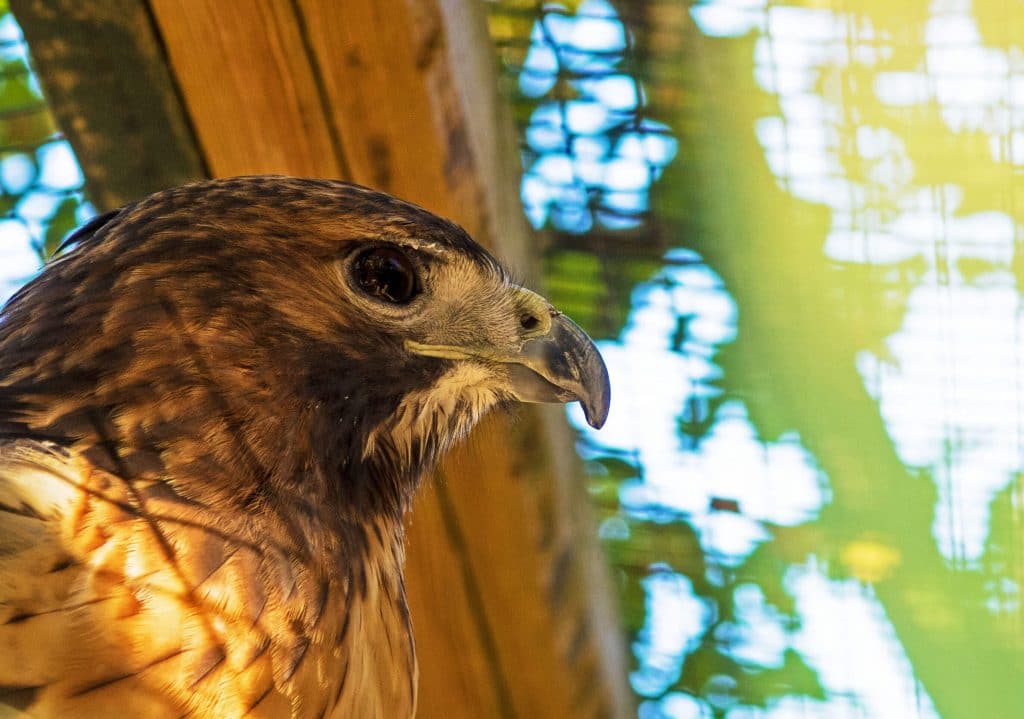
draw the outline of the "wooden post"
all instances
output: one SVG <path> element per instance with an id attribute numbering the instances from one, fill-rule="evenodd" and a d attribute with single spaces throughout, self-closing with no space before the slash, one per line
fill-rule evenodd
<path id="1" fill-rule="evenodd" d="M 29 42 L 35 67 L 59 126 L 72 144 L 84 174 L 89 198 L 99 208 L 113 208 L 156 191 L 204 176 L 206 172 L 178 93 L 147 7 L 138 0 L 83 1 L 79 0 L 15 0 L 10 3 Z"/>
<path id="2" fill-rule="evenodd" d="M 249 0 L 117 0 L 151 14 L 154 40 L 167 57 L 149 60 L 167 65 L 179 91 L 200 157 L 214 177 L 265 172 L 348 179 L 391 192 L 455 220 L 526 276 L 534 275 L 518 194 L 518 158 L 494 78 L 494 60 L 481 5 L 474 0 Z M 519 422 L 501 415 L 486 420 L 470 442 L 455 453 L 418 499 L 410 521 L 407 581 L 421 667 L 420 716 L 429 719 L 496 717 L 625 717 L 632 713 L 623 642 L 614 610 L 613 591 L 600 553 L 567 427 L 560 409 L 524 410 Z M 46 13 L 37 0 L 12 2 L 33 47 L 36 19 Z M 70 96 L 64 115 L 102 113 L 97 99 Z M 45 36 L 62 35 L 61 22 L 46 25 Z M 65 22 L 89 24 L 87 11 Z"/>

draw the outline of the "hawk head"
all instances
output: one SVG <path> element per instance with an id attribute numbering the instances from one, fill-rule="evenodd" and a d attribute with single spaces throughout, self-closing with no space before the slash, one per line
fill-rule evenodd
<path id="1" fill-rule="evenodd" d="M 70 239 L 74 247 L 8 302 L 0 322 L 0 429 L 69 440 L 89 447 L 95 462 L 118 474 L 162 476 L 178 493 L 211 506 L 330 506 L 342 512 L 402 514 L 421 475 L 491 407 L 510 402 L 581 402 L 588 421 L 599 428 L 609 407 L 609 378 L 601 358 L 587 334 L 538 295 L 514 283 L 499 262 L 456 225 L 391 196 L 347 183 L 277 177 L 247 177 L 196 183 L 160 193 L 94 220 Z"/>

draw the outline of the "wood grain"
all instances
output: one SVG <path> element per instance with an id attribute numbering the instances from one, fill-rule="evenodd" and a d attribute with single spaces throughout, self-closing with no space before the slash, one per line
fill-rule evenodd
<path id="1" fill-rule="evenodd" d="M 151 6 L 212 177 L 266 173 L 282 173 L 312 177 L 343 177 L 346 171 L 333 147 L 329 122 L 324 112 L 314 76 L 291 5 L 274 0 L 247 0 L 243 3 L 208 0 L 151 0 Z"/>

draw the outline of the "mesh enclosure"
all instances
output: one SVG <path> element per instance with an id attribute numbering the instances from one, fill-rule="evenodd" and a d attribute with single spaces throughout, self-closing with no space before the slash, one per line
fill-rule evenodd
<path id="1" fill-rule="evenodd" d="M 522 136 L 525 212 L 546 239 L 547 273 L 554 297 L 601 337 L 613 376 L 613 412 L 603 433 L 590 432 L 576 416 L 604 542 L 619 579 L 624 623 L 633 641 L 633 682 L 642 716 L 947 717 L 1013 714 L 1021 699 L 1008 668 L 1022 665 L 1019 540 L 1021 484 L 1019 190 L 1019 45 L 1016 18 L 997 2 L 966 3 L 602 2 L 490 3 L 492 33 Z M 985 668 L 966 676 L 955 668 L 964 661 Z"/>

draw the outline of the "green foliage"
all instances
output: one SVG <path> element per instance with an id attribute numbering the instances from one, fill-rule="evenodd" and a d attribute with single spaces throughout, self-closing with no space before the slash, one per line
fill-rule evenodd
<path id="1" fill-rule="evenodd" d="M 0 216 L 21 222 L 31 235 L 30 241 L 41 262 L 51 257 L 61 242 L 78 224 L 79 211 L 84 201 L 79 192 L 42 187 L 42 164 L 47 156 L 43 148 L 49 144 L 61 141 L 57 127 L 26 58 L 26 47 L 16 40 L 7 39 L 0 51 L 0 159 L 3 185 L 0 189 Z M 0 19 L 10 21 L 6 2 L 0 2 Z"/>
<path id="2" fill-rule="evenodd" d="M 815 673 L 797 652 L 790 649 L 784 652 L 782 665 L 775 667 L 767 667 L 747 665 L 737 662 L 713 644 L 703 644 L 688 656 L 680 679 L 672 689 L 705 699 L 715 710 L 725 710 L 738 705 L 767 708 L 775 701 L 786 696 L 799 695 L 812 699 L 822 700 L 827 696 Z"/>
<path id="3" fill-rule="evenodd" d="M 566 249 L 559 243 L 545 255 L 545 275 L 547 292 L 553 303 L 564 311 L 593 336 L 599 338 L 616 337 L 622 330 L 630 309 L 632 292 L 639 283 L 648 281 L 660 268 L 659 256 L 617 255 L 598 251 L 597 245 L 584 249 Z M 587 239 L 585 235 L 575 243 L 587 248 Z"/>
<path id="4" fill-rule="evenodd" d="M 595 505 L 603 509 L 615 511 L 619 510 L 619 495 L 623 482 L 637 478 L 641 471 L 638 466 L 619 457 L 611 456 L 600 456 L 586 463 L 586 472 L 588 476 L 587 489 Z"/>
<path id="5" fill-rule="evenodd" d="M 600 309 L 600 303 L 605 293 L 601 276 L 603 267 L 597 256 L 588 252 L 565 250 L 557 250 L 550 253 L 546 258 L 545 274 L 547 287 L 553 302 L 556 306 L 565 308 L 566 312 L 585 325 L 587 316 L 591 316 Z"/>
<path id="6" fill-rule="evenodd" d="M 68 196 L 60 201 L 45 230 L 44 242 L 40 250 L 41 260 L 45 261 L 54 255 L 66 236 L 77 227 L 78 223 L 76 213 L 81 204 L 80 199 L 74 196 Z"/>
<path id="7" fill-rule="evenodd" d="M 681 108 L 674 126 L 686 128 L 685 148 L 655 191 L 658 210 L 721 276 L 739 306 L 738 338 L 718 355 L 725 395 L 743 402 L 761 439 L 797 435 L 827 476 L 833 501 L 812 523 L 795 527 L 766 527 L 773 535 L 723 582 L 752 582 L 783 616 L 797 612 L 785 582 L 790 570 L 813 559 L 830 579 L 870 584 L 915 672 L 943 719 L 1016 715 L 1024 696 L 1014 675 L 1024 653 L 1018 624 L 1021 610 L 1017 574 L 1007 547 L 1020 544 L 1003 496 L 993 506 L 992 536 L 978 567 L 949 561 L 939 553 L 935 529 L 936 480 L 928 470 L 910 470 L 900 459 L 876 399 L 870 395 L 856 363 L 865 351 L 889 360 L 888 338 L 904 325 L 910 294 L 934 270 L 933 259 L 916 252 L 909 259 L 875 264 L 828 260 L 825 249 L 835 220 L 829 207 L 804 200 L 770 169 L 755 129 L 761 119 L 786 115 L 754 80 L 756 33 L 736 39 L 714 39 L 692 33 L 675 79 L 693 102 Z M 822 69 L 816 90 L 842 120 L 837 130 L 838 177 L 873 194 L 868 214 L 881 226 L 893 220 L 916 191 L 942 194 L 950 182 L 963 189 L 963 201 L 947 210 L 951 218 L 992 210 L 1008 212 L 1019 225 L 1022 218 L 1006 162 L 993 154 L 993 135 L 951 126 L 935 102 L 889 108 L 879 101 L 875 80 L 879 72 L 920 72 L 928 66 L 925 43 L 890 42 L 895 51 L 875 67 L 842 61 Z M 750 681 L 757 672 L 736 660 L 711 636 L 686 660 L 681 687 L 700 696 L 712 676 L 728 676 L 733 683 L 724 700 L 759 705 L 787 686 L 792 693 L 820 697 L 820 687 L 808 678 L 804 662 L 788 662 L 798 680 L 777 677 L 763 667 L 764 686 Z M 878 161 L 856 149 L 859 127 L 877 129 L 897 145 L 911 168 L 892 189 L 877 180 Z M 899 37 L 917 37 L 928 16 L 928 5 L 867 2 L 849 8 L 851 23 L 896 28 L 899 17 L 915 23 Z M 992 265 L 968 259 L 954 267 L 964 281 L 984 277 Z M 943 226 L 929 251 L 943 254 Z M 966 679 L 961 666 L 985 667 Z M 1022 278 L 1022 262 L 1015 252 L 1014 268 Z"/>
<path id="8" fill-rule="evenodd" d="M 24 60 L 20 58 L 0 60 L 0 147 L 26 149 L 42 143 L 53 136 L 56 131 L 56 127 L 41 95 L 32 81 L 30 71 Z"/>

